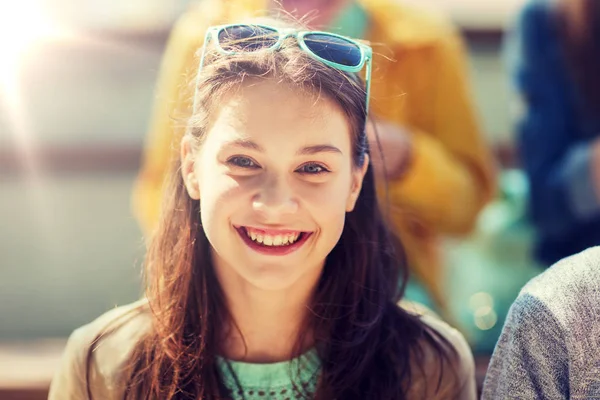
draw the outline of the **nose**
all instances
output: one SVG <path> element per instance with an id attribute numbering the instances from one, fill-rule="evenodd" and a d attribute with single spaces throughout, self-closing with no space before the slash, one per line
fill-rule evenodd
<path id="1" fill-rule="evenodd" d="M 255 212 L 261 215 L 262 219 L 267 223 L 280 223 L 284 217 L 295 214 L 298 210 L 299 205 L 291 187 L 283 178 L 272 176 L 265 180 L 263 187 L 255 195 L 252 200 L 252 206 Z"/>

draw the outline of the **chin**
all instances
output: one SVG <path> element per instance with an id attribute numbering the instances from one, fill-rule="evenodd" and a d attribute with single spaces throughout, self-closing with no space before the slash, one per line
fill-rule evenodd
<path id="1" fill-rule="evenodd" d="M 284 267 L 280 265 L 272 266 L 264 266 L 252 268 L 252 271 L 247 271 L 241 275 L 246 281 L 256 288 L 267 291 L 280 291 L 290 289 L 300 284 L 306 284 L 306 280 L 308 271 L 303 274 L 299 274 L 297 269 L 292 268 L 290 265 Z"/>

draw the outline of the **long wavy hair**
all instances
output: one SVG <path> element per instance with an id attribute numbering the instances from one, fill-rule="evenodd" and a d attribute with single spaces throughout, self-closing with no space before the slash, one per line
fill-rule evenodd
<path id="1" fill-rule="evenodd" d="M 347 213 L 341 238 L 329 255 L 309 306 L 308 317 L 299 333 L 293 356 L 300 356 L 305 333 L 311 332 L 321 366 L 315 393 L 308 393 L 298 384 L 292 397 L 323 399 L 364 399 L 393 400 L 404 399 L 411 385 L 415 366 L 423 365 L 425 347 L 432 348 L 439 361 L 439 380 L 427 384 L 440 386 L 444 361 L 452 362 L 456 356 L 455 348 L 418 318 L 398 306 L 407 278 L 407 269 L 382 216 L 378 203 L 373 172 L 369 166 L 353 213 Z M 225 321 L 233 322 L 213 268 L 209 244 L 200 221 L 200 204 L 188 195 L 180 171 L 180 160 L 176 160 L 170 172 L 158 228 L 151 241 L 145 262 L 146 293 L 152 318 L 152 327 L 133 351 L 127 373 L 125 399 L 195 399 L 212 400 L 229 398 L 216 360 L 221 351 L 222 329 Z M 223 96 L 251 79 L 274 79 L 295 89 L 326 97 L 336 103 L 345 114 L 351 128 L 354 167 L 361 167 L 369 151 L 365 130 L 367 116 L 364 84 L 359 77 L 328 67 L 312 58 L 299 48 L 295 39 L 289 37 L 278 52 L 258 51 L 226 56 L 208 48 L 196 93 L 198 108 L 189 120 L 186 134 L 194 137 L 201 144 L 211 114 Z"/>
<path id="2" fill-rule="evenodd" d="M 567 62 L 571 75 L 583 97 L 583 112 L 599 118 L 600 116 L 600 2 L 596 0 L 562 0 L 558 5 L 556 14 L 559 25 L 559 29 Z"/>

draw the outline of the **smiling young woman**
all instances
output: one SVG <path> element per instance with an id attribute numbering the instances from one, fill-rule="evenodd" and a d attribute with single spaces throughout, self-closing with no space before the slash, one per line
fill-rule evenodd
<path id="1" fill-rule="evenodd" d="M 413 315 L 396 305 L 403 294 L 396 283 L 407 276 L 379 210 L 365 129 L 371 49 L 353 40 L 323 32 L 303 32 L 294 28 L 239 24 L 209 28 L 202 52 L 194 102 L 194 111 L 181 144 L 181 156 L 171 172 L 161 220 L 146 257 L 146 300 L 112 311 L 71 335 L 63 367 L 53 382 L 49 398 L 138 399 L 363 399 L 394 400 L 408 398 L 447 399 L 475 399 L 473 360 L 463 336 L 439 320 Z M 355 75 L 364 65 L 368 69 L 365 83 Z"/>

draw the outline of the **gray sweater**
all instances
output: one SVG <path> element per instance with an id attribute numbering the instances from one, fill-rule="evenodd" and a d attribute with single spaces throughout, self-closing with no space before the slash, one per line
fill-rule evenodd
<path id="1" fill-rule="evenodd" d="M 600 247 L 594 247 L 574 256 L 562 260 L 526 285 L 510 309 L 504 328 L 493 355 L 483 389 L 483 399 L 600 399 Z"/>

